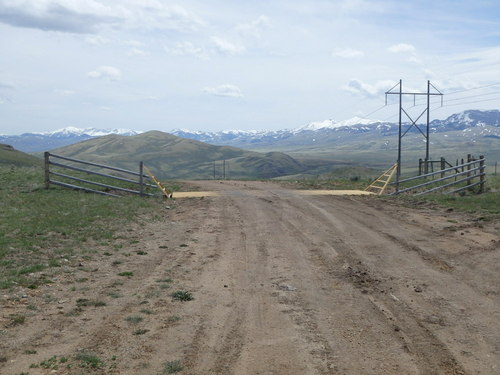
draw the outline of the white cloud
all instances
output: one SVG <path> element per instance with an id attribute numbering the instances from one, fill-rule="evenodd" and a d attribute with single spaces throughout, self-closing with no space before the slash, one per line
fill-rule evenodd
<path id="1" fill-rule="evenodd" d="M 378 97 L 384 93 L 396 84 L 394 81 L 387 80 L 383 81 L 379 81 L 373 85 L 363 82 L 357 79 L 351 79 L 345 87 L 346 90 L 352 93 L 366 97 Z"/>
<path id="2" fill-rule="evenodd" d="M 124 44 L 124 45 L 133 47 L 138 48 L 144 46 L 144 43 L 141 42 L 136 40 L 128 40 L 122 43 Z"/>
<path id="3" fill-rule="evenodd" d="M 404 43 L 400 43 L 400 44 L 393 45 L 388 48 L 388 51 L 394 53 L 402 53 L 407 52 L 414 53 L 416 52 L 416 48 L 413 45 Z"/>
<path id="4" fill-rule="evenodd" d="M 224 84 L 218 86 L 209 88 L 209 87 L 204 88 L 203 91 L 209 94 L 216 95 L 214 96 L 235 97 L 241 97 L 243 96 L 239 87 L 229 84 Z"/>
<path id="5" fill-rule="evenodd" d="M 244 23 L 237 26 L 235 30 L 244 36 L 249 36 L 257 38 L 261 38 L 262 31 L 270 25 L 270 18 L 264 15 L 261 16 L 254 20 L 248 23 Z"/>
<path id="6" fill-rule="evenodd" d="M 364 57 L 364 52 L 357 50 L 349 48 L 345 49 L 336 49 L 332 55 L 348 59 Z"/>
<path id="7" fill-rule="evenodd" d="M 58 31 L 74 33 L 95 33 L 101 28 L 107 26 L 118 28 L 129 28 L 145 30 L 152 29 L 185 31 L 198 29 L 203 22 L 199 17 L 181 6 L 169 4 L 156 0 L 126 0 L 120 1 L 98 0 L 88 0 L 82 1 L 74 0 L 0 0 L 0 22 L 16 27 L 33 28 L 48 31 Z"/>
<path id="8" fill-rule="evenodd" d="M 138 48 L 132 48 L 128 53 L 129 56 L 146 56 L 148 53 L 143 50 L 142 50 Z"/>
<path id="9" fill-rule="evenodd" d="M 109 43 L 109 40 L 99 35 L 90 35 L 86 37 L 85 36 L 85 40 L 88 44 L 95 45 L 104 45 Z"/>
<path id="10" fill-rule="evenodd" d="M 225 39 L 219 37 L 213 36 L 211 40 L 217 51 L 224 54 L 234 55 L 242 53 L 245 51 L 245 47 L 243 45 L 230 42 Z"/>
<path id="11" fill-rule="evenodd" d="M 53 92 L 56 94 L 63 96 L 70 96 L 75 94 L 76 92 L 72 90 L 62 89 L 55 89 Z"/>
<path id="12" fill-rule="evenodd" d="M 99 79 L 104 79 L 112 81 L 116 81 L 121 80 L 122 76 L 122 75 L 121 71 L 117 68 L 110 66 L 101 66 L 90 72 L 86 75 L 90 78 Z"/>
<path id="13" fill-rule="evenodd" d="M 188 55 L 194 56 L 201 59 L 205 60 L 209 59 L 207 51 L 202 47 L 197 47 L 192 43 L 188 41 L 180 41 L 182 42 L 177 42 L 173 48 L 166 47 L 165 50 L 170 53 L 181 56 Z"/>

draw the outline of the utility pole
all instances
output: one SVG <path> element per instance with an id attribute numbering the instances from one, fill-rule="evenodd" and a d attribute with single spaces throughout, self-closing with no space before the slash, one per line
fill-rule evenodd
<path id="1" fill-rule="evenodd" d="M 428 173 L 428 167 L 430 159 L 430 114 L 430 97 L 436 95 L 441 96 L 441 106 L 443 103 L 443 94 L 433 85 L 427 80 L 427 93 L 415 92 L 403 92 L 403 85 L 401 79 L 399 83 L 394 86 L 388 91 L 385 93 L 386 97 L 386 105 L 387 103 L 387 95 L 399 95 L 399 116 L 398 139 L 398 153 L 396 179 L 396 194 L 399 190 L 399 182 L 401 174 L 401 165 L 402 139 L 414 125 L 424 137 L 426 141 L 426 153 L 424 165 L 424 174 Z M 426 108 L 414 121 L 403 107 L 403 95 L 413 95 L 415 103 L 415 97 L 421 95 L 425 95 L 427 98 Z M 426 129 L 425 134 L 416 123 L 425 113 L 427 114 Z M 403 134 L 402 127 L 402 120 L 403 112 L 411 122 L 410 126 Z M 393 91 L 396 87 L 400 87 L 398 91 Z M 431 87 L 436 91 L 438 92 L 431 92 Z"/>

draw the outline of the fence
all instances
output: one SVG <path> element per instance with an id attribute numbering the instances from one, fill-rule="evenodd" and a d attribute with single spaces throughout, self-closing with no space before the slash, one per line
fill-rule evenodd
<path id="1" fill-rule="evenodd" d="M 121 196 L 115 192 L 122 192 L 144 196 L 153 196 L 144 190 L 148 187 L 156 188 L 156 186 L 146 182 L 144 178 L 149 179 L 149 176 L 144 174 L 144 168 L 142 160 L 139 165 L 139 172 L 135 172 L 119 168 L 104 165 L 75 159 L 45 152 L 45 186 L 48 190 L 51 184 L 68 188 L 110 196 L 117 197 Z M 136 189 L 113 185 L 107 183 L 89 180 L 57 171 L 52 167 L 56 167 L 63 170 L 68 170 L 80 172 L 89 175 L 100 176 L 104 178 L 139 186 Z M 98 186 L 107 189 L 107 191 L 98 190 L 83 186 L 54 179 L 54 176 L 84 184 Z M 126 177 L 122 177 L 75 166 L 76 165 L 90 166 L 102 170 L 109 170 L 117 172 Z M 61 162 L 53 161 L 53 159 L 74 163 L 74 165 L 65 164 Z M 135 176 L 136 180 L 132 179 Z"/>
<path id="2" fill-rule="evenodd" d="M 480 156 L 478 160 L 469 155 L 468 156 L 467 162 L 446 168 L 447 165 L 443 158 L 440 162 L 441 169 L 437 171 L 401 180 L 395 182 L 396 190 L 394 194 L 398 194 L 412 191 L 417 193 L 414 195 L 421 195 L 449 188 L 459 184 L 459 187 L 444 192 L 448 194 L 456 193 L 471 189 L 474 187 L 479 186 L 478 194 L 484 192 L 485 175 L 485 156 Z M 401 185 L 405 186 L 409 183 L 417 182 L 420 180 L 426 180 L 426 182 L 420 183 L 412 186 L 401 188 Z M 420 162 L 419 171 L 422 172 Z M 454 181 L 443 183 L 449 180 Z M 439 176 L 439 178 L 434 177 Z"/>

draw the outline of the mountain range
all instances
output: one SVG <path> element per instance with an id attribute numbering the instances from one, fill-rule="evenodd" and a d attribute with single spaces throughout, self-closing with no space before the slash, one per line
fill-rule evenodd
<path id="1" fill-rule="evenodd" d="M 288 129 L 272 131 L 238 130 L 230 130 L 215 132 L 195 131 L 183 129 L 177 129 L 169 132 L 174 135 L 215 145 L 225 145 L 255 150 L 261 149 L 270 150 L 298 150 L 311 147 L 316 148 L 320 145 L 350 143 L 361 135 L 368 136 L 372 141 L 378 138 L 387 139 L 397 137 L 398 123 L 370 120 L 356 117 L 346 121 L 338 122 L 331 120 L 312 122 L 296 129 Z M 21 151 L 28 152 L 37 152 L 49 150 L 83 141 L 89 139 L 111 134 L 130 136 L 140 134 L 138 131 L 123 129 L 109 129 L 105 130 L 92 128 L 81 129 L 72 127 L 68 127 L 51 132 L 41 133 L 26 133 L 19 135 L 0 135 L 0 143 L 9 144 Z M 433 120 L 430 124 L 430 134 L 442 133 L 469 142 L 476 142 L 483 138 L 500 139 L 500 110 L 483 111 L 475 110 L 469 110 L 449 116 L 446 120 Z M 418 134 L 418 130 L 414 127 L 408 134 Z M 404 123 L 405 130 L 411 123 Z"/>
<path id="2" fill-rule="evenodd" d="M 177 130 L 170 132 L 175 141 L 165 138 L 162 132 L 152 133 L 161 136 L 163 144 L 150 136 L 142 138 L 140 132 L 122 129 L 103 130 L 92 128 L 83 129 L 67 128 L 48 133 L 29 133 L 16 136 L 0 136 L 0 143 L 8 144 L 24 152 L 37 152 L 57 149 L 74 156 L 78 154 L 101 160 L 104 155 L 116 157 L 120 149 L 110 149 L 98 141 L 99 147 L 91 148 L 90 141 L 102 139 L 113 147 L 129 138 L 137 139 L 142 148 L 138 149 L 132 148 L 128 154 L 118 157 L 124 164 L 127 158 L 135 159 L 143 156 L 153 161 L 164 174 L 169 176 L 173 173 L 181 178 L 206 176 L 209 165 L 214 160 L 238 159 L 236 163 L 232 163 L 233 171 L 238 171 L 238 176 L 267 177 L 288 174 L 307 174 L 320 175 L 338 168 L 360 166 L 378 169 L 386 169 L 396 161 L 398 138 L 398 123 L 355 118 L 344 122 L 329 120 L 310 123 L 298 128 L 289 130 L 263 131 L 232 130 L 216 132 Z M 431 158 L 437 159 L 443 156 L 452 161 L 465 157 L 469 154 L 486 156 L 487 164 L 491 165 L 500 159 L 500 110 L 481 111 L 469 110 L 449 116 L 444 120 L 433 120 L 430 124 L 430 144 Z M 405 122 L 403 131 L 409 130 L 402 140 L 403 150 L 403 165 L 415 166 L 419 158 L 425 157 L 425 139 L 415 126 Z M 197 161 L 201 168 L 199 172 L 178 172 L 184 169 L 182 157 L 189 163 L 195 159 L 188 152 L 199 153 Z M 215 150 L 208 145 L 227 147 L 240 150 L 228 152 L 228 148 Z M 175 152 L 166 151 L 165 147 L 172 147 L 175 143 Z M 86 152 L 86 148 L 94 151 L 93 156 Z M 258 151 L 259 153 L 245 154 L 246 151 Z M 144 139 L 148 139 L 151 145 L 144 144 Z M 421 131 L 425 132 L 425 126 L 419 125 Z M 143 154 L 147 148 L 152 155 Z M 194 143 L 186 141 L 199 141 Z"/>

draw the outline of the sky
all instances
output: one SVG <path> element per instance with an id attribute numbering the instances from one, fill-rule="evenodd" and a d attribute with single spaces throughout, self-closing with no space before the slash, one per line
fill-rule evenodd
<path id="1" fill-rule="evenodd" d="M 500 2 L 496 0 L 184 0 L 0 0 L 0 134 L 53 131 L 65 127 L 126 128 L 140 131 L 184 129 L 210 131 L 234 129 L 247 130 L 272 130 L 298 128 L 311 122 L 329 119 L 341 121 L 357 116 L 382 121 L 398 121 L 397 95 L 389 95 L 387 105 L 385 93 L 401 81 L 404 92 L 426 92 L 428 79 L 432 84 L 431 92 L 445 94 L 432 96 L 430 118 L 442 118 L 469 109 L 500 109 Z M 425 109 L 425 97 L 403 97 L 403 105 L 414 119 Z"/>

